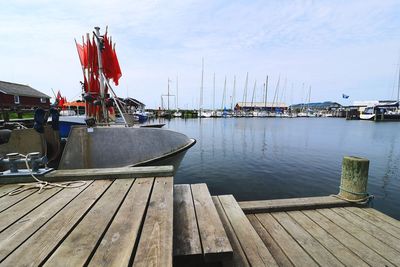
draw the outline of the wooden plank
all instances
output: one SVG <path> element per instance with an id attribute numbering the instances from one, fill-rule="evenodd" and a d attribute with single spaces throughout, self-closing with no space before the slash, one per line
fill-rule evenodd
<path id="1" fill-rule="evenodd" d="M 400 228 L 400 221 L 393 218 L 379 211 L 372 208 L 364 208 L 362 210 L 371 214 L 383 221 L 384 221 L 398 228 Z"/>
<path id="2" fill-rule="evenodd" d="M 24 242 L 25 240 L 39 229 L 50 219 L 74 198 L 86 188 L 90 185 L 90 181 L 85 185 L 80 187 L 63 190 L 57 194 L 57 196 L 49 199 L 32 212 L 27 214 L 5 230 L 0 233 L 0 262 L 9 254 Z"/>
<path id="3" fill-rule="evenodd" d="M 251 201 L 246 201 L 238 202 L 243 211 L 247 214 L 274 212 L 284 211 L 301 210 L 321 208 L 339 207 L 352 206 L 360 206 L 360 205 L 342 200 L 338 198 L 331 196 L 324 196 L 322 197 L 293 198 L 287 199 L 275 199 L 271 200 Z"/>
<path id="4" fill-rule="evenodd" d="M 269 250 L 279 266 L 294 266 L 287 257 L 279 246 L 268 232 L 262 225 L 259 221 L 254 214 L 248 214 L 247 217 L 251 223 L 253 227 L 257 232 L 268 249 Z"/>
<path id="5" fill-rule="evenodd" d="M 398 228 L 390 223 L 387 222 L 369 213 L 364 211 L 361 209 L 349 209 L 347 210 L 361 217 L 364 220 L 374 225 L 375 225 L 385 231 L 398 238 L 400 238 L 400 228 Z"/>
<path id="6" fill-rule="evenodd" d="M 192 184 L 191 187 L 194 204 L 203 251 L 204 261 L 223 261 L 227 259 L 231 259 L 233 252 L 230 243 L 211 197 L 206 184 Z"/>
<path id="7" fill-rule="evenodd" d="M 0 263 L 5 266 L 35 266 L 40 265 L 65 237 L 75 226 L 80 219 L 92 206 L 110 185 L 112 181 L 104 180 L 100 180 L 93 183 L 83 192 L 58 213 L 49 221 L 44 225 L 2 262 Z"/>
<path id="8" fill-rule="evenodd" d="M 74 229 L 60 245 L 45 263 L 44 266 L 83 266 L 89 259 L 92 252 L 95 248 L 101 236 L 106 229 L 127 193 L 135 179 L 123 179 L 121 180 L 115 180 L 108 190 L 105 193 L 96 203 Z"/>
<path id="9" fill-rule="evenodd" d="M 228 237 L 233 250 L 232 263 L 233 266 L 238 267 L 248 267 L 250 266 L 249 262 L 248 262 L 244 251 L 240 243 L 230 222 L 226 215 L 218 197 L 216 196 L 212 196 L 212 199 L 216 208 L 226 233 Z"/>
<path id="10" fill-rule="evenodd" d="M 150 196 L 151 189 L 155 178 L 144 178 L 142 179 L 136 179 L 119 210 L 95 252 L 88 266 L 128 266 L 135 244 L 139 238 L 139 230 L 144 218 L 145 212 Z"/>
<path id="11" fill-rule="evenodd" d="M 225 212 L 246 255 L 250 265 L 255 266 L 278 266 L 275 260 L 247 218 L 232 195 L 223 195 L 218 197 Z"/>
<path id="12" fill-rule="evenodd" d="M 311 235 L 318 241 L 335 256 L 339 260 L 346 266 L 370 266 L 367 264 L 355 254 L 332 236 L 320 226 L 314 222 L 300 211 L 292 211 L 287 213 Z"/>
<path id="13" fill-rule="evenodd" d="M 167 166 L 155 166 L 133 167 L 104 168 L 90 169 L 79 169 L 57 170 L 51 172 L 43 176 L 43 180 L 50 182 L 72 181 L 79 180 L 97 180 L 108 179 L 111 177 L 114 179 L 124 179 L 137 178 L 150 177 L 169 176 L 173 175 L 174 167 L 169 165 Z M 33 178 L 29 176 L 24 176 L 22 177 L 9 177 L 0 179 L 0 184 L 4 184 L 25 183 L 34 182 Z"/>
<path id="14" fill-rule="evenodd" d="M 397 251 L 375 238 L 367 232 L 362 230 L 354 225 L 331 210 L 327 209 L 321 209 L 317 211 L 332 221 L 334 221 L 336 224 L 356 238 L 364 244 L 364 246 L 367 246 L 373 250 L 384 258 L 390 262 L 395 265 L 400 265 L 400 259 L 399 254 Z"/>
<path id="15" fill-rule="evenodd" d="M 316 262 L 322 266 L 343 266 L 343 264 L 333 255 L 306 231 L 290 217 L 287 213 L 283 212 L 272 213 L 272 215 L 285 229 L 303 248 Z"/>
<path id="16" fill-rule="evenodd" d="M 173 208 L 174 212 L 173 225 L 174 232 L 173 239 L 173 250 L 174 260 L 181 260 L 186 261 L 189 256 L 194 261 L 200 260 L 202 255 L 202 250 L 195 212 L 190 185 L 186 184 L 174 185 L 173 200 L 174 207 Z"/>
<path id="17" fill-rule="evenodd" d="M 400 253 L 400 239 L 392 235 L 365 219 L 348 210 L 341 208 L 336 208 L 331 210 L 336 213 L 350 222 L 361 229 L 367 232 L 387 245 L 395 249 Z"/>
<path id="18" fill-rule="evenodd" d="M 324 216 L 316 210 L 307 210 L 302 212 L 326 231 L 332 236 L 333 236 L 340 242 L 361 258 L 368 264 L 372 266 L 392 266 L 392 264 L 385 259 L 374 251 L 364 244 L 330 220 Z"/>
<path id="19" fill-rule="evenodd" d="M 267 213 L 260 214 L 255 214 L 255 216 L 276 242 L 295 266 L 318 266 L 317 264 L 302 248 L 286 231 L 275 219 L 271 214 Z"/>
<path id="20" fill-rule="evenodd" d="M 5 197 L 3 196 L 7 196 L 8 193 L 22 186 L 18 185 L 19 184 L 10 184 L 8 185 L 2 185 L 2 187 L 0 187 L 0 198 Z"/>
<path id="21" fill-rule="evenodd" d="M 133 265 L 136 267 L 147 266 L 172 266 L 173 242 L 173 177 L 168 177 L 166 178 L 156 178 L 153 188 L 153 190 L 140 238 Z"/>
<path id="22" fill-rule="evenodd" d="M 0 213 L 14 205 L 24 199 L 37 192 L 39 190 L 33 189 L 35 190 L 30 190 L 24 191 L 18 194 L 14 195 L 8 195 L 1 198 L 0 205 Z"/>
<path id="23" fill-rule="evenodd" d="M 25 215 L 59 192 L 62 188 L 50 188 L 52 189 L 47 189 L 39 194 L 38 192 L 34 193 L 29 197 L 22 200 L 3 212 L 0 217 L 0 232 L 13 223 L 17 220 Z"/>

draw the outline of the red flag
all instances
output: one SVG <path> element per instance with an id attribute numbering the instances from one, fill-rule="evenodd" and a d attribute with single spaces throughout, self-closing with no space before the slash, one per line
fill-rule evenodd
<path id="1" fill-rule="evenodd" d="M 81 65 L 83 68 L 87 68 L 88 63 L 87 58 L 87 53 L 85 48 L 86 46 L 85 44 L 81 45 L 77 43 L 76 44 L 76 45 L 78 53 L 80 59 Z"/>
<path id="2" fill-rule="evenodd" d="M 58 91 L 56 98 L 58 100 L 62 99 L 61 98 L 61 94 L 59 90 Z"/>
<path id="3" fill-rule="evenodd" d="M 113 78 L 115 85 L 117 85 L 118 87 L 120 76 L 121 78 L 122 74 L 118 60 L 115 49 L 115 45 L 113 51 L 114 70 L 114 74 Z"/>

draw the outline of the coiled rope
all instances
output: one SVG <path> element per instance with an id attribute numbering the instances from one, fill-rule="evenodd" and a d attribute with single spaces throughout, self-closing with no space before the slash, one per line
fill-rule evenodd
<path id="1" fill-rule="evenodd" d="M 38 193 L 40 194 L 44 190 L 53 188 L 57 187 L 62 188 L 77 188 L 85 185 L 87 181 L 74 181 L 58 183 L 54 183 L 45 181 L 39 179 L 33 174 L 32 170 L 29 165 L 29 160 L 30 156 L 28 153 L 27 155 L 19 154 L 21 157 L 25 158 L 25 162 L 27 170 L 29 171 L 32 178 L 36 180 L 36 183 L 28 183 L 18 184 L 23 187 L 20 187 L 8 193 L 9 196 L 11 196 L 19 194 L 25 191 L 35 189 L 39 189 Z"/>

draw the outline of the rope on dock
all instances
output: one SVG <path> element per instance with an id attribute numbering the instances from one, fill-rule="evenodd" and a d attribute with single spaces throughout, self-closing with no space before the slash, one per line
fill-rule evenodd
<path id="1" fill-rule="evenodd" d="M 10 196 L 16 195 L 28 190 L 35 189 L 39 189 L 38 193 L 40 194 L 43 190 L 49 189 L 57 187 L 62 188 L 75 188 L 80 187 L 86 185 L 86 181 L 74 181 L 58 183 L 53 183 L 41 180 L 36 177 L 33 173 L 28 161 L 30 156 L 29 154 L 26 155 L 20 154 L 20 156 L 25 158 L 25 162 L 27 169 L 32 177 L 33 178 L 38 182 L 36 183 L 30 183 L 18 184 L 23 187 L 21 187 L 11 191 L 7 194 Z"/>

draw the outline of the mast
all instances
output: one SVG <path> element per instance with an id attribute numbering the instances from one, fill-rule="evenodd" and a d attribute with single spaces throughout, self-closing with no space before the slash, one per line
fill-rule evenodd
<path id="1" fill-rule="evenodd" d="M 243 97 L 243 106 L 246 106 L 247 105 L 246 100 L 247 102 L 247 94 L 248 78 L 248 71 L 246 75 L 245 85 Z"/>
<path id="2" fill-rule="evenodd" d="M 235 101 L 236 87 L 236 74 L 234 77 L 233 90 L 232 96 L 231 107 L 232 112 L 234 108 L 234 106 L 233 106 Z"/>
<path id="3" fill-rule="evenodd" d="M 168 76 L 168 84 L 167 89 L 168 87 L 167 91 L 168 89 L 167 94 L 167 110 L 168 112 L 170 108 L 169 107 L 169 103 L 170 89 L 170 85 L 169 87 L 170 83 L 170 80 Z"/>
<path id="4" fill-rule="evenodd" d="M 399 71 L 398 84 L 397 99 L 397 100 L 399 106 L 400 95 L 400 63 L 399 65 Z M 400 105 L 399 107 L 398 105 L 398 110 L 400 107 Z"/>
<path id="5" fill-rule="evenodd" d="M 98 73 L 100 81 L 100 93 L 102 109 L 103 113 L 103 117 L 106 122 L 108 122 L 108 115 L 105 104 L 105 89 L 103 73 L 102 56 L 101 48 L 103 43 L 103 40 L 100 41 L 100 27 L 95 27 L 96 38 L 95 38 L 97 46 L 98 62 Z"/>
<path id="6" fill-rule="evenodd" d="M 201 117 L 203 101 L 203 87 L 204 71 L 204 58 L 202 58 L 202 71 L 201 80 L 200 97 L 199 105 L 200 119 Z"/>
<path id="7" fill-rule="evenodd" d="M 215 112 L 215 73 L 214 71 L 213 80 L 213 112 Z"/>
<path id="8" fill-rule="evenodd" d="M 311 84 L 309 87 L 308 101 L 307 110 L 307 115 L 309 111 L 310 102 L 311 94 Z"/>
<path id="9" fill-rule="evenodd" d="M 253 109 L 254 110 L 253 104 L 254 104 L 255 93 L 256 87 L 256 79 L 255 81 L 253 91 L 252 97 L 251 106 Z"/>
<path id="10" fill-rule="evenodd" d="M 265 89 L 265 93 L 264 104 L 264 108 L 266 112 L 267 109 L 267 101 L 268 85 L 268 75 L 266 76 Z"/>
<path id="11" fill-rule="evenodd" d="M 178 74 L 176 77 L 176 109 L 178 110 L 179 109 L 178 100 Z"/>
<path id="12" fill-rule="evenodd" d="M 221 110 L 223 110 L 225 105 L 226 105 L 226 83 L 227 79 L 225 74 L 224 88 L 223 92 L 222 105 Z"/>
<path id="13" fill-rule="evenodd" d="M 278 100 L 277 101 L 279 89 L 280 79 L 280 75 L 279 75 L 275 91 L 273 100 L 271 108 L 271 111 L 274 105 L 276 99 L 277 102 Z"/>

